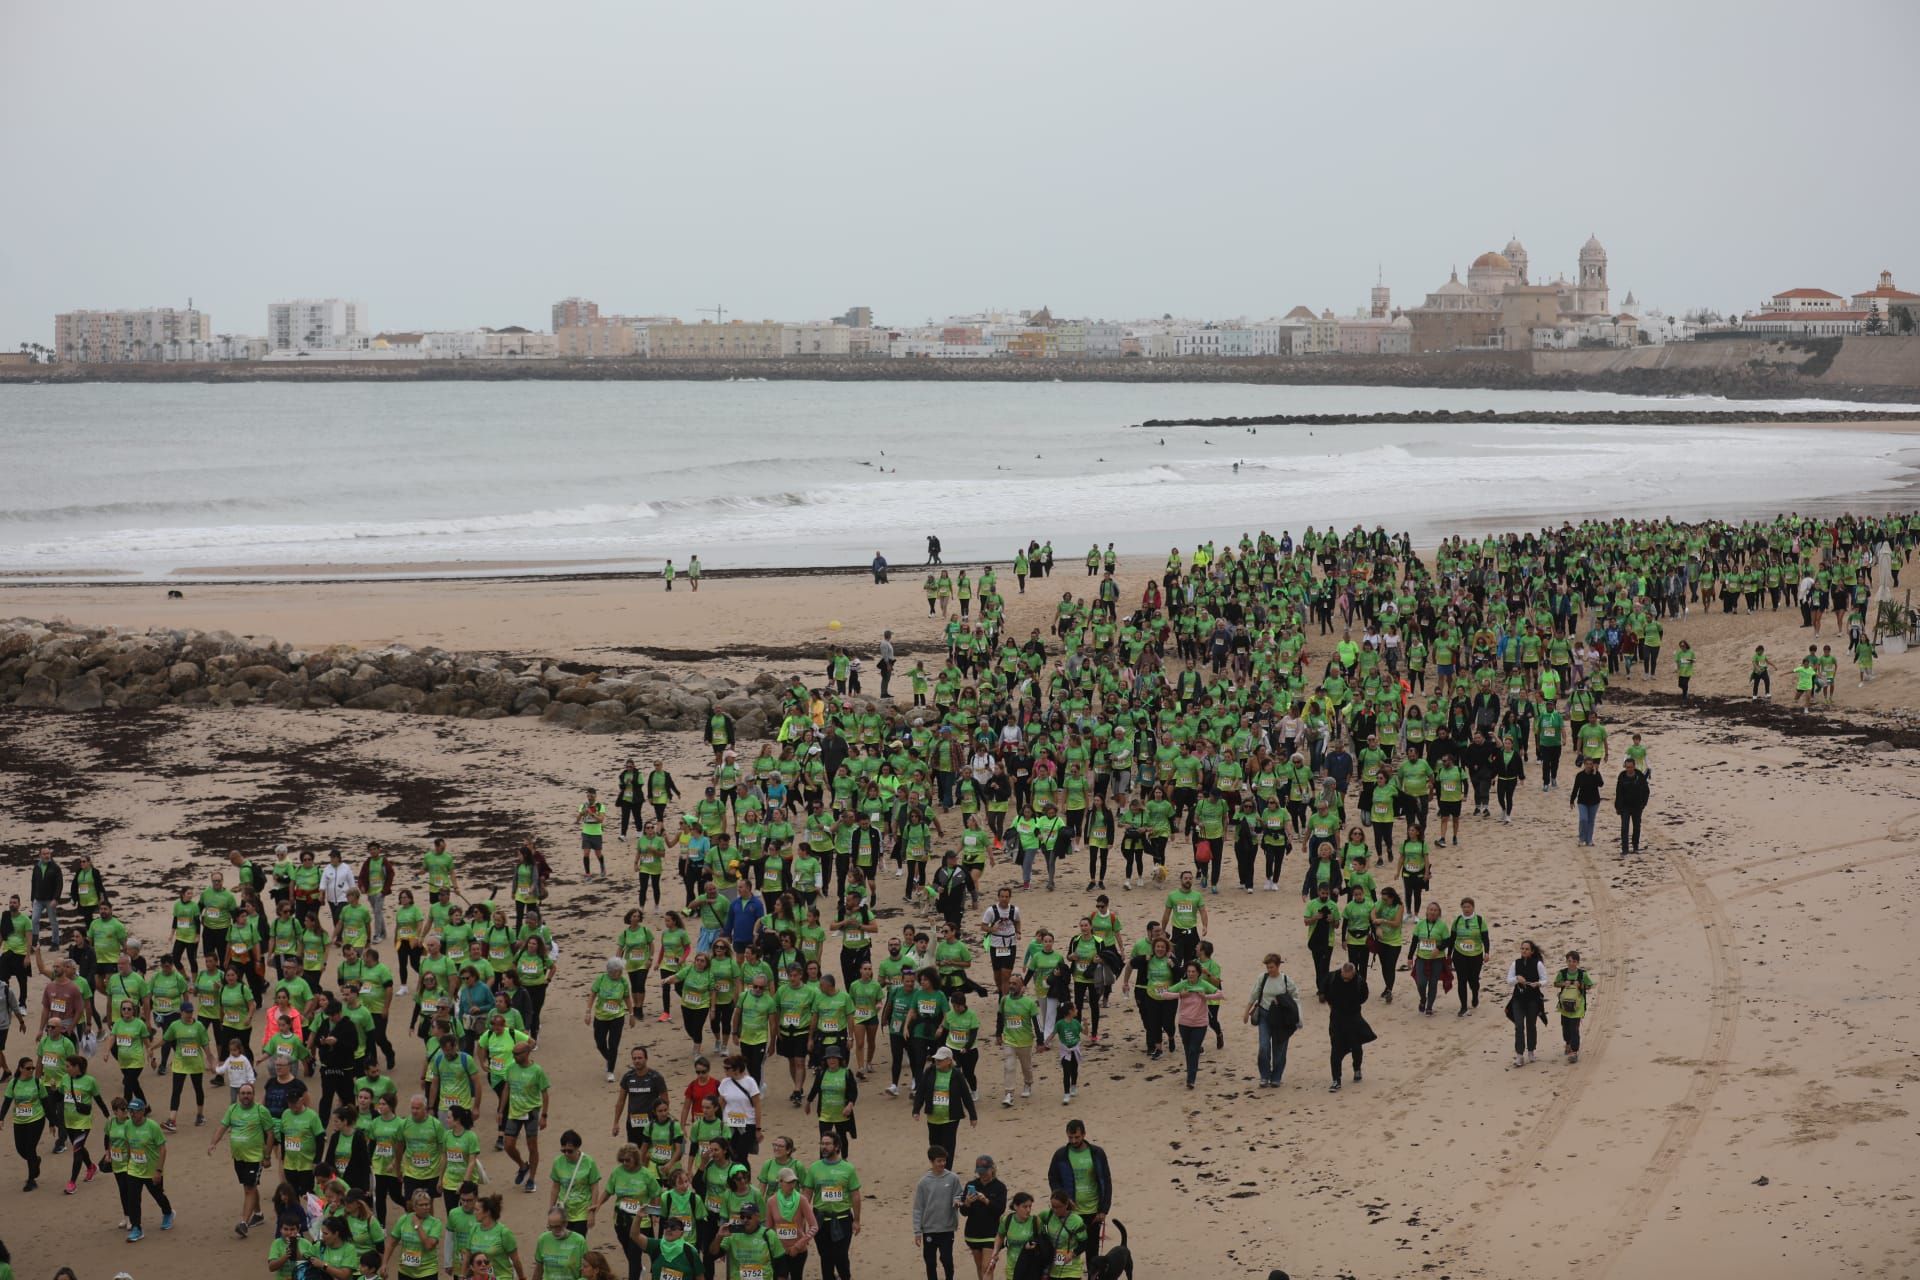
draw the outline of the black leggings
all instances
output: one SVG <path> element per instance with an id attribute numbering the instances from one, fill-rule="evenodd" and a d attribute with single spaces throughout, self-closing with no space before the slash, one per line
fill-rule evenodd
<path id="1" fill-rule="evenodd" d="M 633 1215 L 617 1211 L 615 1219 L 615 1236 L 626 1258 L 628 1269 L 628 1280 L 642 1280 L 646 1255 L 644 1248 L 636 1242 L 634 1227 L 635 1220 Z"/>
<path id="2" fill-rule="evenodd" d="M 1400 945 L 1389 945 L 1382 942 L 1379 946 L 1379 959 L 1383 994 L 1390 996 L 1393 990 L 1398 963 L 1402 949 Z"/>
<path id="3" fill-rule="evenodd" d="M 41 1170 L 41 1161 L 37 1148 L 47 1122 L 43 1118 L 29 1123 L 13 1125 L 16 1151 L 26 1164 L 28 1180 L 38 1180 Z"/>
<path id="4" fill-rule="evenodd" d="M 1580 1049 L 1581 1023 L 1582 1019 L 1561 1016 L 1560 1022 L 1564 1043 L 1568 1051 L 1577 1053 Z"/>
<path id="5" fill-rule="evenodd" d="M 174 1211 L 171 1202 L 162 1189 L 151 1179 L 138 1177 L 131 1174 L 116 1174 L 121 1179 L 122 1201 L 130 1227 L 137 1230 L 142 1228 L 142 1201 L 143 1193 L 151 1196 L 163 1215 L 169 1215 Z"/>
<path id="6" fill-rule="evenodd" d="M 626 1020 L 622 1017 L 594 1017 L 593 1022 L 593 1045 L 607 1061 L 607 1071 L 614 1069 L 614 1061 L 620 1057 L 620 1032 Z"/>
<path id="7" fill-rule="evenodd" d="M 1476 1008 L 1479 1002 L 1481 972 L 1485 956 L 1460 956 L 1456 954 L 1453 963 L 1459 983 L 1457 990 L 1461 1010 L 1469 1008 L 1469 993 L 1471 990 L 1471 1003 Z"/>
<path id="8" fill-rule="evenodd" d="M 1109 864 L 1110 854 L 1110 845 L 1088 845 L 1088 874 L 1090 881 L 1103 882 Z"/>
<path id="9" fill-rule="evenodd" d="M 121 1068 L 122 1080 L 122 1095 L 129 1101 L 137 1097 L 144 1102 L 148 1101 L 141 1083 L 141 1068 Z"/>
<path id="10" fill-rule="evenodd" d="M 1420 917 L 1422 910 L 1424 893 L 1427 887 L 1426 875 L 1419 873 L 1403 872 L 1403 886 L 1405 897 L 1405 907 L 1409 918 L 1416 919 Z"/>
<path id="11" fill-rule="evenodd" d="M 387 1204 L 390 1200 L 403 1216 L 408 1212 L 407 1203 L 401 1178 L 397 1175 L 384 1174 L 374 1177 L 374 1208 L 376 1216 L 384 1227 L 387 1213 Z"/>
<path id="12" fill-rule="evenodd" d="M 66 1137 L 72 1154 L 69 1181 L 77 1181 L 83 1169 L 95 1167 L 95 1163 L 87 1151 L 86 1147 L 92 1131 L 88 1129 L 66 1129 Z M 1577 1041 L 1577 1027 L 1574 1033 Z"/>
<path id="13" fill-rule="evenodd" d="M 1127 841 L 1122 844 L 1123 864 L 1123 878 L 1130 880 L 1136 878 L 1145 879 L 1146 857 L 1147 851 L 1144 843 L 1137 841 Z"/>
<path id="14" fill-rule="evenodd" d="M 177 1073 L 172 1076 L 170 1110 L 177 1111 L 182 1098 L 184 1085 L 190 1080 L 193 1086 L 197 1111 L 204 1112 L 205 1100 L 204 1075 L 200 1073 Z"/>
<path id="15" fill-rule="evenodd" d="M 1073 1008 L 1076 1016 L 1082 1019 L 1088 1037 L 1097 1038 L 1099 1032 L 1100 1006 L 1097 988 L 1093 983 L 1075 981 L 1072 986 Z"/>
<path id="16" fill-rule="evenodd" d="M 709 1014 L 709 1008 L 690 1008 L 683 1004 L 682 1009 L 683 1026 L 696 1047 L 702 1043 Z"/>
<path id="17" fill-rule="evenodd" d="M 1284 859 L 1288 849 L 1287 845 L 1263 845 L 1265 878 L 1277 884 L 1281 878 Z"/>
<path id="18" fill-rule="evenodd" d="M 1504 814 L 1511 816 L 1518 782 L 1518 778 L 1501 778 L 1496 780 L 1496 790 L 1497 800 Z"/>
<path id="19" fill-rule="evenodd" d="M 419 973 L 419 959 L 423 954 L 423 948 L 418 945 L 403 945 L 396 947 L 399 982 L 405 986 L 410 972 Z"/>
<path id="20" fill-rule="evenodd" d="M 661 894 L 660 889 L 662 877 L 660 873 L 651 873 L 641 872 L 639 876 L 639 903 L 644 909 L 650 887 L 655 907 L 661 905 Z"/>

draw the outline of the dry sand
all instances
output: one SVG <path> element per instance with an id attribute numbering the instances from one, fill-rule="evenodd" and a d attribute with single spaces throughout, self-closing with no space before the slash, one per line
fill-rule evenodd
<path id="1" fill-rule="evenodd" d="M 1655 772 L 1645 852 L 1624 863 L 1607 845 L 1579 850 L 1564 795 L 1524 785 L 1514 827 L 1468 819 L 1465 847 L 1436 852 L 1435 896 L 1475 895 L 1495 934 L 1494 975 L 1525 936 L 1554 956 L 1579 947 L 1599 981 L 1582 1062 L 1568 1068 L 1549 1029 L 1539 1064 L 1511 1067 L 1511 1029 L 1491 1000 L 1472 1018 L 1419 1018 L 1412 999 L 1372 1006 L 1366 1083 L 1328 1095 L 1324 1022 L 1311 1005 L 1282 1090 L 1255 1089 L 1250 1029 L 1230 1024 L 1225 1052 L 1207 1051 L 1198 1092 L 1185 1093 L 1171 1059 L 1148 1066 L 1131 1013 L 1115 1001 L 1111 1039 L 1090 1051 L 1079 1100 L 1063 1108 L 1051 1061 L 1032 1100 L 1001 1109 L 993 1053 L 982 1054 L 986 1113 L 962 1135 L 961 1162 L 990 1151 L 1013 1188 L 1039 1190 L 1066 1117 L 1079 1115 L 1111 1156 L 1141 1280 L 1180 1274 L 1313 1277 L 1900 1276 L 1920 1275 L 1914 1088 L 1920 1077 L 1920 1029 L 1907 994 L 1920 986 L 1904 910 L 1920 886 L 1920 657 L 1889 657 L 1864 691 L 1843 662 L 1839 706 L 1809 722 L 1739 699 L 1752 643 L 1789 655 L 1806 640 L 1795 612 L 1747 617 L 1695 616 L 1667 628 L 1700 648 L 1700 704 L 1673 706 L 1673 678 L 1619 683 L 1614 744 L 1644 733 Z M 555 1078 L 559 1125 L 577 1125 L 604 1168 L 613 1100 L 581 1019 L 583 989 L 632 895 L 627 864 L 611 884 L 580 884 L 570 821 L 580 785 L 610 785 L 623 757 L 664 757 L 685 780 L 708 758 L 692 735 L 582 736 L 524 720 L 477 723 L 369 713 L 201 710 L 128 715 L 0 714 L 0 829 L 10 888 L 25 889 L 24 854 L 41 839 L 97 848 L 142 937 L 158 940 L 168 886 L 214 869 L 209 849 L 381 838 L 416 847 L 445 833 L 471 867 L 492 866 L 507 840 L 532 832 L 556 855 L 555 926 L 565 957 L 539 1056 Z M 869 646 L 888 625 L 905 648 L 935 641 L 914 577 L 881 589 L 858 577 L 711 580 L 699 593 L 622 580 L 198 586 L 170 604 L 158 588 L 45 586 L 0 589 L 0 612 L 97 622 L 215 626 L 309 643 L 399 641 L 632 662 L 635 648 L 731 668 L 818 671 L 810 651 L 837 634 Z M 64 1156 L 27 1198 L 9 1144 L 0 1153 L 0 1227 L 23 1278 L 69 1263 L 87 1280 L 125 1269 L 138 1279 L 257 1273 L 266 1243 L 232 1238 L 238 1198 L 224 1153 L 206 1154 L 213 1130 L 182 1128 L 168 1179 L 181 1224 L 128 1247 L 107 1179 L 61 1196 Z M 906 1218 L 925 1131 L 870 1085 L 854 1154 L 869 1196 L 855 1274 L 892 1280 L 921 1274 Z M 1214 898 L 1212 931 L 1236 1002 L 1270 948 L 1309 978 L 1295 893 Z M 1028 925 L 1066 929 L 1092 903 L 1069 869 L 1058 892 L 1025 895 Z M 1015 627 L 1042 626 L 1059 591 L 1084 589 L 1078 569 L 1067 565 L 1013 607 Z M 650 1023 L 626 1042 L 648 1044 L 676 1089 L 689 1075 L 678 1027 Z M 1160 912 L 1157 894 L 1122 891 L 1108 878 L 1129 937 Z M 780 1094 L 767 1127 L 812 1146 L 813 1128 Z M 509 1221 L 527 1243 L 540 1228 L 540 1197 L 509 1196 Z M 881 884 L 885 928 L 908 918 L 891 878 Z M 621 1264 L 606 1221 L 591 1239 Z M 1127 598 L 1155 564 L 1128 565 Z M 401 1076 L 421 1062 L 406 1043 Z"/>

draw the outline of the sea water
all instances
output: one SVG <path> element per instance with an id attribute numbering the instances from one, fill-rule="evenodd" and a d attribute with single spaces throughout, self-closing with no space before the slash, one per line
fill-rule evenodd
<path id="1" fill-rule="evenodd" d="M 1060 559 L 1078 559 L 1091 541 L 1139 554 L 1250 531 L 1381 523 L 1427 540 L 1452 532 L 1597 515 L 1754 516 L 1901 489 L 1915 442 L 1889 433 L 1700 426 L 1413 425 L 1138 429 L 1145 418 L 1450 410 L 1846 408 L 1805 401 L 1760 404 L 1554 392 L 1188 384 L 805 382 L 689 382 L 16 386 L 0 388 L 0 571 L 103 570 L 154 575 L 214 566 L 438 564 L 457 573 L 460 561 L 680 562 L 697 553 L 705 566 L 865 564 L 877 550 L 901 565 L 923 560 L 926 535 L 938 534 L 950 560 L 1004 559 L 1030 538 L 1051 539 Z"/>

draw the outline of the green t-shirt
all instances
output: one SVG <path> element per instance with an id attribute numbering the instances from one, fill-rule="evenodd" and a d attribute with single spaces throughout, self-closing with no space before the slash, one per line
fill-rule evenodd
<path id="1" fill-rule="evenodd" d="M 851 1216 L 854 1197 L 861 1187 L 860 1179 L 851 1162 L 841 1159 L 830 1163 L 824 1160 L 816 1161 L 807 1168 L 806 1185 L 813 1195 L 816 1216 L 822 1218 Z"/>
<path id="2" fill-rule="evenodd" d="M 1170 927 L 1177 930 L 1197 930 L 1199 926 L 1199 916 L 1205 900 L 1203 894 L 1197 890 L 1184 890 L 1176 889 L 1167 895 L 1166 904 L 1170 910 Z"/>
<path id="3" fill-rule="evenodd" d="M 258 1102 L 250 1107 L 235 1102 L 227 1108 L 221 1122 L 228 1130 L 230 1155 L 235 1162 L 259 1163 L 263 1159 L 276 1122 L 266 1107 Z"/>
<path id="4" fill-rule="evenodd" d="M 310 1171 L 314 1170 L 326 1124 L 312 1107 L 302 1110 L 288 1109 L 282 1113 L 275 1128 L 281 1145 L 283 1167 L 290 1172 Z"/>
<path id="5" fill-rule="evenodd" d="M 492 1227 L 482 1227 L 476 1222 L 467 1236 L 465 1249 L 469 1256 L 485 1258 L 491 1269 L 490 1274 L 498 1279 L 514 1275 L 511 1258 L 518 1248 L 517 1237 L 503 1222 L 496 1222 Z M 474 1269 L 471 1262 L 468 1269 L 471 1273 Z"/>
<path id="6" fill-rule="evenodd" d="M 508 1087 L 508 1119 L 524 1119 L 541 1109 L 543 1096 L 550 1087 L 550 1080 L 543 1067 L 534 1062 L 523 1066 L 516 1063 L 507 1067 L 501 1074 Z"/>
<path id="7" fill-rule="evenodd" d="M 1001 999 L 1000 1008 L 1002 1026 L 1001 1037 L 1006 1045 L 1017 1047 L 1029 1047 L 1035 1043 L 1038 1008 L 1037 1000 L 1026 996 L 1008 996 Z"/>
<path id="8" fill-rule="evenodd" d="M 175 1021 L 168 1026 L 164 1038 L 165 1043 L 172 1046 L 171 1068 L 172 1074 L 187 1075 L 204 1074 L 207 1070 L 207 1056 L 212 1036 L 205 1025 L 196 1020 L 189 1021 L 183 1018 Z"/>
<path id="9" fill-rule="evenodd" d="M 582 1259 L 587 1250 L 586 1238 L 579 1233 L 570 1230 L 558 1237 L 550 1230 L 541 1233 L 534 1247 L 535 1257 L 540 1266 L 543 1280 L 578 1280 L 581 1274 Z M 573 1220 L 584 1218 L 584 1212 Z"/>
<path id="10" fill-rule="evenodd" d="M 149 1118 L 137 1124 L 130 1124 L 126 1130 L 127 1170 L 131 1175 L 144 1180 L 152 1180 L 160 1171 L 160 1156 L 167 1143 L 167 1136 L 159 1124 Z"/>
<path id="11" fill-rule="evenodd" d="M 549 1175 L 551 1183 L 563 1192 L 561 1203 L 570 1222 L 585 1220 L 595 1191 L 601 1179 L 601 1173 L 592 1157 L 583 1152 L 577 1161 L 570 1160 L 563 1154 L 554 1159 Z"/>
<path id="12" fill-rule="evenodd" d="M 391 1232 L 392 1239 L 398 1243 L 397 1261 L 399 1275 L 410 1280 L 420 1277 L 431 1277 L 439 1275 L 439 1258 L 444 1229 L 439 1220 L 430 1214 L 418 1220 L 410 1214 L 402 1217 Z"/>

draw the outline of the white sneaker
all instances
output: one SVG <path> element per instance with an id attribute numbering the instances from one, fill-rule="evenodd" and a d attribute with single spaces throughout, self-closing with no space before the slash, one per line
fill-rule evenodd
<path id="1" fill-rule="evenodd" d="M 1022 1089 L 1020 1096 L 1024 1099 L 1029 1099 L 1032 1095 L 1031 1085 Z"/>
<path id="2" fill-rule="evenodd" d="M 1250 884 L 1244 886 L 1244 893 L 1250 894 L 1254 892 L 1252 885 Z"/>
<path id="3" fill-rule="evenodd" d="M 1522 1067 L 1525 1063 L 1525 1059 L 1522 1055 L 1516 1054 L 1514 1061 L 1514 1067 Z"/>
<path id="4" fill-rule="evenodd" d="M 1003 1107 L 1011 1107 L 1013 1104 L 1013 1093 L 1010 1091 L 1006 1091 L 1002 1100 Z"/>
<path id="5" fill-rule="evenodd" d="M 1526 1057 L 1527 1061 L 1531 1063 L 1536 1060 L 1536 1054 L 1534 1050 L 1527 1050 Z"/>
<path id="6" fill-rule="evenodd" d="M 1062 1098 L 1062 1105 L 1069 1105 L 1072 1101 L 1072 1096 L 1071 1092 L 1064 1092 Z"/>
<path id="7" fill-rule="evenodd" d="M 396 994 L 400 995 L 404 995 L 408 994 L 408 987 L 403 983 L 396 988 Z"/>
<path id="8" fill-rule="evenodd" d="M 610 1083 L 614 1082 L 615 1078 L 614 1073 L 609 1071 L 605 1073 L 606 1082 Z"/>
<path id="9" fill-rule="evenodd" d="M 885 1091 L 888 1096 L 893 1096 L 897 1097 L 899 1093 L 899 1086 L 896 1084 L 890 1084 Z"/>

